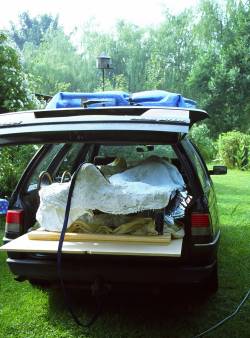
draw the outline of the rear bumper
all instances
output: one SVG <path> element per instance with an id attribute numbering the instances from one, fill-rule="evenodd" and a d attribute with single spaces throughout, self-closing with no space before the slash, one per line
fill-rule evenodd
<path id="1" fill-rule="evenodd" d="M 123 283 L 164 284 L 176 284 L 199 283 L 208 278 L 211 273 L 215 270 L 216 264 L 216 259 L 210 264 L 203 266 L 194 266 L 170 262 L 159 261 L 155 262 L 134 262 L 134 263 L 123 261 L 95 261 L 88 260 L 76 261 L 73 260 L 69 261 L 66 260 L 62 262 L 62 271 L 63 277 L 66 282 L 83 283 L 89 283 L 99 278 L 108 283 L 118 284 Z M 32 279 L 58 282 L 58 278 L 56 260 L 38 259 L 33 259 L 29 258 L 25 259 L 12 258 L 8 258 L 7 262 L 13 274 L 24 279 Z"/>
<path id="2" fill-rule="evenodd" d="M 67 254 L 63 255 L 62 264 L 62 273 L 65 281 L 77 283 L 93 282 L 97 278 L 101 278 L 107 282 L 114 283 L 139 283 L 150 284 L 155 283 L 160 284 L 175 283 L 180 284 L 195 283 L 199 283 L 207 279 L 216 269 L 218 243 L 219 245 L 220 232 L 218 232 L 213 241 L 206 244 L 193 245 L 192 248 L 184 244 L 182 256 L 188 258 L 141 257 L 121 256 L 81 255 Z M 32 279 L 50 281 L 58 281 L 56 254 L 51 255 L 20 253 L 12 253 L 8 252 L 8 257 L 7 262 L 12 273 L 22 279 Z"/>

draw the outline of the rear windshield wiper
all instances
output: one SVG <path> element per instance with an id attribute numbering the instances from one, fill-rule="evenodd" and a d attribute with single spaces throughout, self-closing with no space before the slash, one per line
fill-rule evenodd
<path id="1" fill-rule="evenodd" d="M 86 100 L 82 99 L 81 103 L 84 108 L 88 108 L 88 105 L 99 103 L 103 103 L 103 106 L 105 106 L 105 103 L 112 102 L 112 100 L 108 99 L 88 99 Z"/>

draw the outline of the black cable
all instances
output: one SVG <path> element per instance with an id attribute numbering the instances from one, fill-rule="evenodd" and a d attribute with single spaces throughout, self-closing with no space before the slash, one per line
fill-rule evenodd
<path id="1" fill-rule="evenodd" d="M 241 307 L 245 302 L 249 296 L 250 294 L 250 288 L 238 306 L 234 312 L 219 322 L 203 332 L 193 337 L 193 338 L 197 338 L 201 337 L 214 330 L 223 324 L 228 320 L 230 319 L 238 313 Z"/>
<path id="2" fill-rule="evenodd" d="M 66 231 L 68 223 L 70 209 L 71 207 L 71 202 L 74 189 L 77 176 L 82 166 L 81 164 L 76 170 L 72 177 L 71 183 L 70 184 L 68 196 L 66 206 L 64 220 L 62 229 L 58 245 L 57 258 L 57 271 L 60 282 L 61 287 L 64 298 L 65 303 L 68 309 L 76 323 L 80 326 L 88 328 L 89 327 L 93 324 L 98 317 L 100 313 L 102 308 L 100 300 L 96 296 L 97 304 L 97 310 L 96 312 L 90 320 L 86 323 L 81 323 L 74 311 L 66 289 L 65 284 L 63 279 L 62 268 L 62 249 Z"/>

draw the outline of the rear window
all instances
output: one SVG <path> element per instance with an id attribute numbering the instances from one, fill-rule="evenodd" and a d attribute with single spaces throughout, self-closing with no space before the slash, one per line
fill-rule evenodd
<path id="1" fill-rule="evenodd" d="M 158 156 L 173 162 L 177 157 L 176 153 L 171 145 L 119 145 L 109 144 L 101 145 L 89 144 L 87 148 L 83 151 L 84 143 L 76 143 L 69 146 L 67 151 L 65 153 L 64 150 L 65 144 L 53 144 L 46 154 L 41 160 L 30 177 L 27 187 L 27 192 L 37 189 L 39 176 L 42 171 L 51 171 L 55 181 L 59 182 L 64 172 L 67 171 L 72 174 L 78 162 L 92 162 L 93 160 L 91 153 L 105 158 L 125 158 L 128 167 L 132 166 L 145 159 L 151 156 Z M 82 159 L 78 158 L 82 153 Z M 62 156 L 58 157 L 62 152 Z"/>
<path id="2" fill-rule="evenodd" d="M 176 159 L 177 157 L 171 145 L 101 145 L 99 150 L 98 155 L 105 157 L 111 157 L 122 158 L 126 159 L 127 165 L 130 166 L 134 164 L 135 162 L 143 160 L 153 155 L 161 157 L 168 159 L 166 160 Z"/>

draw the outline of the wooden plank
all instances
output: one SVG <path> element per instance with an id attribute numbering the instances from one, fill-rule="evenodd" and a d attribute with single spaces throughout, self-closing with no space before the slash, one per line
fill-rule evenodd
<path id="1" fill-rule="evenodd" d="M 86 254 L 128 256 L 151 256 L 180 257 L 182 249 L 182 239 L 175 240 L 172 240 L 169 244 L 155 243 L 146 244 L 144 243 L 106 242 L 99 241 L 85 242 L 70 242 L 68 241 L 64 242 L 62 252 L 69 254 Z M 15 252 L 52 253 L 56 254 L 58 249 L 58 241 L 29 240 L 28 235 L 26 234 L 4 245 L 0 249 L 0 251 Z"/>
<path id="2" fill-rule="evenodd" d="M 112 242 L 121 242 L 144 243 L 162 243 L 166 244 L 170 243 L 171 239 L 171 235 L 157 236 L 146 236 L 124 235 L 120 235 L 100 234 L 78 233 L 66 233 L 64 241 L 79 242 L 93 241 Z M 28 233 L 28 238 L 31 240 L 39 240 L 54 241 L 58 241 L 60 237 L 60 232 L 52 232 L 37 230 Z"/>

